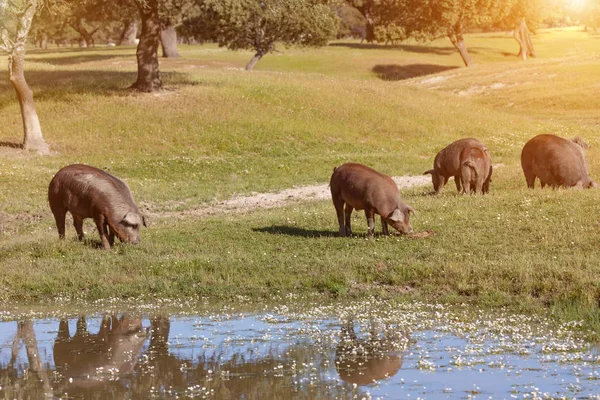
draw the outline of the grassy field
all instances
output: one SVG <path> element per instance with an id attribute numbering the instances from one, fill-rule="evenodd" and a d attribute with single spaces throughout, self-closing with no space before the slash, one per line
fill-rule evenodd
<path id="1" fill-rule="evenodd" d="M 223 300 L 240 295 L 261 297 L 276 293 L 321 293 L 347 297 L 372 294 L 526 309 L 547 309 L 561 318 L 580 318 L 600 328 L 600 244 L 599 190 L 527 190 L 518 159 L 523 144 L 535 134 L 552 133 L 569 138 L 579 134 L 593 146 L 588 152 L 591 177 L 600 178 L 600 99 L 597 95 L 600 78 L 600 36 L 570 29 L 538 32 L 534 40 L 539 58 L 523 62 L 516 59 L 516 41 L 504 33 L 471 35 L 467 39 L 476 67 L 462 69 L 460 57 L 446 40 L 385 47 L 340 41 L 318 50 L 289 49 L 265 57 L 251 74 L 241 70 L 252 54 L 226 51 L 213 45 L 181 46 L 182 59 L 161 60 L 162 76 L 168 90 L 160 95 L 137 95 L 124 89 L 135 80 L 134 48 L 61 49 L 28 53 L 27 74 L 45 135 L 55 154 L 43 157 L 0 146 L 0 302 L 38 302 L 57 297 L 87 300 L 105 298 L 206 296 Z M 304 202 L 273 210 L 175 219 L 171 211 L 186 211 L 239 194 L 277 190 L 293 186 L 328 182 L 333 167 L 347 161 L 362 162 L 391 175 L 417 175 L 430 168 L 435 154 L 448 143 L 461 137 L 477 137 L 489 146 L 496 167 L 490 196 L 457 196 L 453 184 L 439 197 L 430 196 L 430 186 L 403 191 L 403 197 L 420 215 L 413 223 L 415 230 L 433 229 L 435 237 L 419 240 L 393 236 L 366 240 L 363 233 L 351 238 L 338 238 L 335 212 L 330 202 Z M 60 166 L 80 161 L 106 169 L 128 182 L 140 207 L 152 216 L 150 228 L 143 230 L 141 246 L 117 245 L 109 252 L 97 250 L 98 236 L 90 221 L 86 225 L 88 241 L 79 244 L 70 225 L 66 241 L 59 241 L 46 198 L 47 184 Z M 8 80 L 0 80 L 0 142 L 20 143 L 22 130 L 18 106 Z M 354 214 L 355 232 L 367 232 L 363 213 Z"/>

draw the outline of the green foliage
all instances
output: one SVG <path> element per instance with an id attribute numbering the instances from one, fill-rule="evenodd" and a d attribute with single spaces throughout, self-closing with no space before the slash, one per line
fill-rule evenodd
<path id="1" fill-rule="evenodd" d="M 337 18 L 328 6 L 319 1 L 295 0 L 204 0 L 205 15 L 214 25 L 216 31 L 215 36 L 220 46 L 224 46 L 232 50 L 247 49 L 254 50 L 259 58 L 275 50 L 276 43 L 282 43 L 286 45 L 311 46 L 322 46 L 337 33 Z"/>
<path id="2" fill-rule="evenodd" d="M 339 19 L 339 27 L 337 33 L 338 38 L 350 37 L 365 29 L 365 19 L 356 8 L 344 3 L 332 5 L 332 7 Z"/>

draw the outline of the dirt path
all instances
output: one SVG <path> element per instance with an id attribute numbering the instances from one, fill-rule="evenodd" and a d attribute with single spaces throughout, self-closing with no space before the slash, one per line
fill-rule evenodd
<path id="1" fill-rule="evenodd" d="M 247 196 L 238 196 L 224 201 L 208 204 L 203 207 L 181 211 L 149 212 L 149 217 L 166 218 L 175 218 L 187 216 L 200 216 L 230 213 L 238 213 L 251 211 L 261 209 L 267 209 L 284 206 L 296 202 L 306 200 L 326 200 L 332 198 L 328 184 L 296 187 L 273 193 L 258 193 Z M 428 176 L 402 176 L 398 177 L 392 177 L 401 189 L 430 184 L 432 179 Z"/>

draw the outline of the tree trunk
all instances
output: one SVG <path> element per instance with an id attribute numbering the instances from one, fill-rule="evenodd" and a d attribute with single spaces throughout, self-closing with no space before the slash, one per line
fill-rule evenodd
<path id="1" fill-rule="evenodd" d="M 367 43 L 373 43 L 375 40 L 375 29 L 374 24 L 371 18 L 368 18 L 366 22 L 366 35 L 365 40 L 366 38 Z"/>
<path id="2" fill-rule="evenodd" d="M 366 39 L 368 43 L 373 43 L 375 39 L 375 28 L 373 19 L 371 16 L 371 2 L 364 1 L 362 6 L 356 7 L 358 11 L 362 14 L 366 21 Z"/>
<path id="3" fill-rule="evenodd" d="M 160 36 L 163 55 L 161 56 L 168 58 L 173 58 L 180 57 L 177 47 L 177 33 L 173 24 L 169 21 L 161 25 L 161 29 Z"/>
<path id="4" fill-rule="evenodd" d="M 95 47 L 94 39 L 93 38 L 92 33 L 89 32 L 84 26 L 80 18 L 71 23 L 71 26 L 79 33 L 86 44 L 85 46 L 79 46 L 82 47 Z"/>
<path id="5" fill-rule="evenodd" d="M 520 48 L 519 52 L 517 56 L 524 60 L 528 57 L 536 57 L 532 42 L 530 32 L 528 28 L 524 17 L 521 21 L 517 26 L 514 31 L 514 35 L 515 40 L 519 43 Z"/>
<path id="6" fill-rule="evenodd" d="M 157 51 L 160 39 L 160 27 L 158 9 L 158 0 L 136 0 L 140 12 L 142 23 L 142 31 L 136 53 L 138 69 L 137 81 L 130 88 L 143 92 L 154 92 L 162 90 L 162 82 L 160 77 Z"/>
<path id="7" fill-rule="evenodd" d="M 457 33 L 453 32 L 448 34 L 449 38 L 454 46 L 459 52 L 464 63 L 468 67 L 472 65 L 472 64 L 462 33 Z"/>
<path id="8" fill-rule="evenodd" d="M 263 56 L 263 54 L 261 52 L 257 52 L 246 66 L 245 69 L 246 70 L 248 71 L 253 70 L 253 69 L 255 65 Z"/>
<path id="9" fill-rule="evenodd" d="M 24 65 L 25 47 L 23 46 L 14 50 L 9 56 L 8 64 L 9 74 L 9 79 L 15 90 L 20 106 L 24 129 L 24 135 L 23 148 L 27 150 L 34 150 L 41 154 L 49 154 L 49 148 L 43 137 L 38 116 L 35 109 L 33 98 L 33 93 L 26 82 L 24 74 Z"/>
<path id="10" fill-rule="evenodd" d="M 136 21 L 127 21 L 122 32 L 118 45 L 135 45 L 136 38 L 137 34 L 138 25 Z"/>
<path id="11" fill-rule="evenodd" d="M 43 32 L 41 33 L 40 48 L 45 50 L 46 49 L 48 48 L 48 36 L 46 32 Z"/>

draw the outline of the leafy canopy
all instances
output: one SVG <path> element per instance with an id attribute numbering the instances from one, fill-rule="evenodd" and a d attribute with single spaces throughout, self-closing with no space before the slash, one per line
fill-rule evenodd
<path id="1" fill-rule="evenodd" d="M 224 46 L 232 50 L 244 49 L 255 50 L 257 54 L 264 55 L 275 50 L 276 43 L 280 42 L 286 45 L 315 46 L 325 45 L 329 39 L 336 35 L 338 24 L 338 19 L 327 4 L 321 1 L 313 0 L 205 0 L 203 5 L 204 17 L 214 29 L 214 37 L 218 42 L 220 46 Z"/>

